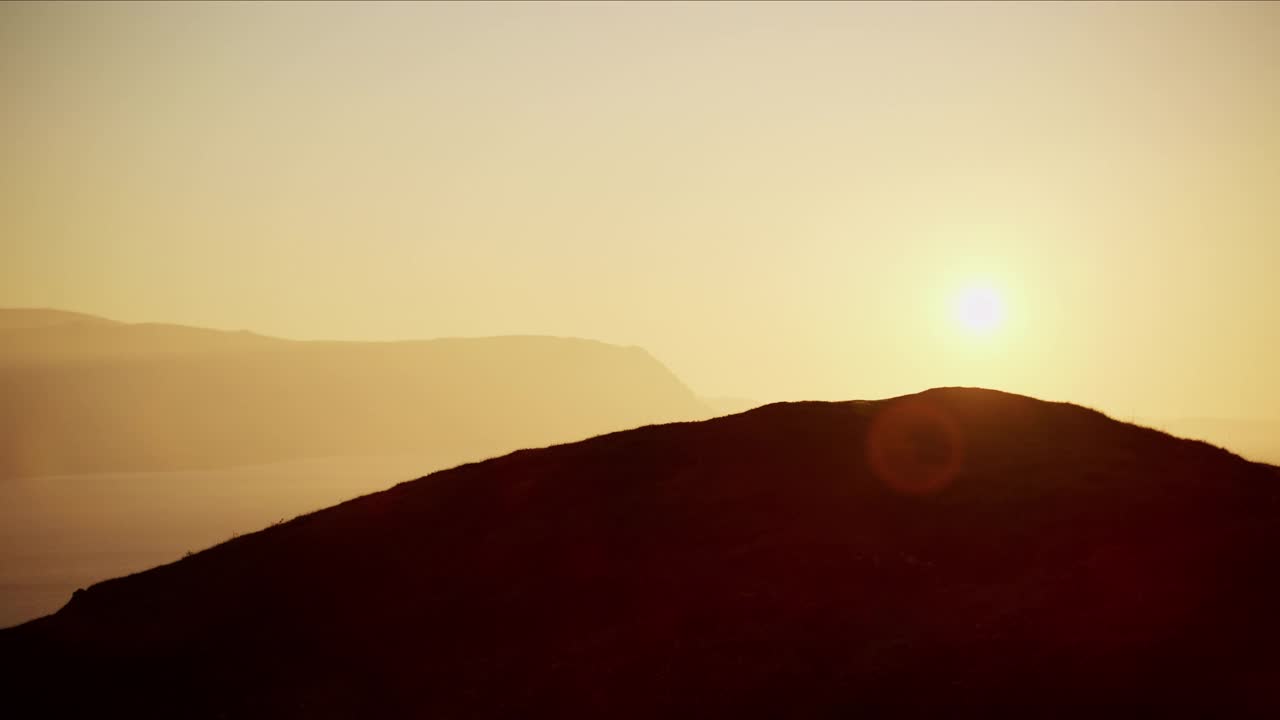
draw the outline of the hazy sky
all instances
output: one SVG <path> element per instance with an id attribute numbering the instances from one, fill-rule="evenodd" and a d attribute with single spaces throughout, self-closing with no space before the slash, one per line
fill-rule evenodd
<path id="1" fill-rule="evenodd" d="M 647 347 L 699 392 L 771 399 L 880 397 L 945 384 L 979 384 L 1091 404 L 1124 416 L 1280 416 L 1280 4 L 458 4 L 4 4 L 0 22 L 0 306 L 49 306 L 121 318 L 253 330 L 290 337 L 372 339 L 521 333 L 581 336 Z M 953 319 L 955 294 L 976 283 L 1003 297 L 1007 322 L 986 335 L 965 332 Z"/>

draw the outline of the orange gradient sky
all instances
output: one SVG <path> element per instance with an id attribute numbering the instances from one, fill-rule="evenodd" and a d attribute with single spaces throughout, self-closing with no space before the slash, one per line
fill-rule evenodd
<path id="1" fill-rule="evenodd" d="M 699 393 L 762 399 L 882 397 L 945 384 L 983 385 L 1093 405 L 1120 415 L 1277 417 L 1280 390 L 1280 4 L 833 4 L 5 4 L 0 11 L 0 306 L 53 306 L 131 321 L 163 321 L 306 338 L 382 339 L 519 333 L 578 336 L 646 347 Z M 1003 322 L 981 333 L 956 321 L 955 299 L 976 286 L 999 294 Z"/>

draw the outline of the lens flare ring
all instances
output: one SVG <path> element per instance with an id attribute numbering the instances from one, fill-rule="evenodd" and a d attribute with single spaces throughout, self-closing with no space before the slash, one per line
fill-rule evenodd
<path id="1" fill-rule="evenodd" d="M 867 434 L 867 458 L 872 471 L 880 481 L 890 489 L 901 494 L 918 496 L 935 494 L 951 486 L 964 463 L 965 441 L 958 424 L 947 414 L 932 404 L 917 398 L 910 398 L 891 403 L 876 415 Z"/>

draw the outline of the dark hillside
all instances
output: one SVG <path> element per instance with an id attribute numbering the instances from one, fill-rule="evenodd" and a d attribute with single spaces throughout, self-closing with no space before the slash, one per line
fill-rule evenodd
<path id="1" fill-rule="evenodd" d="M 940 389 L 890 401 L 780 404 L 705 422 L 648 427 L 462 466 L 245 536 L 165 567 L 92 586 L 57 614 L 0 634 L 0 662 L 11 689 L 52 714 L 83 710 L 103 716 L 278 717 L 848 717 L 864 712 L 912 714 L 969 708 L 1036 717 L 1122 708 L 1226 716 L 1280 712 L 1280 572 L 1280 484 L 1273 470 L 1212 447 L 1117 422 L 1085 408 L 975 389 Z"/>

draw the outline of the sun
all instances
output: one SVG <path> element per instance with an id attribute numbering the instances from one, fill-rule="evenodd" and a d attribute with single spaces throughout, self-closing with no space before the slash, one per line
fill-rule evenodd
<path id="1" fill-rule="evenodd" d="M 996 330 L 1003 322 L 1005 313 L 1002 298 L 996 290 L 988 286 L 972 286 L 961 291 L 956 298 L 955 307 L 956 318 L 962 328 L 977 334 L 985 334 Z"/>

